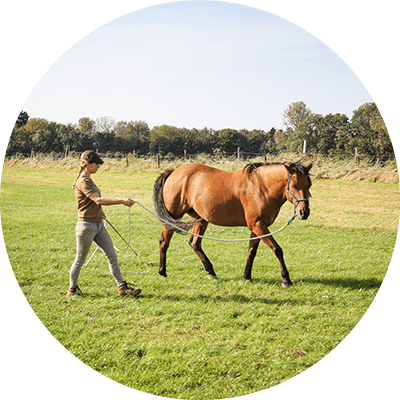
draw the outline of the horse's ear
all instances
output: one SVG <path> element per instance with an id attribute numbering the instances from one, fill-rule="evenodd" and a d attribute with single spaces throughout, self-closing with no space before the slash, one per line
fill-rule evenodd
<path id="1" fill-rule="evenodd" d="M 283 164 L 285 168 L 286 168 L 290 175 L 292 175 L 296 173 L 295 169 L 292 167 L 290 163 L 286 162 L 283 163 Z"/>
<path id="2" fill-rule="evenodd" d="M 306 166 L 307 171 L 309 172 L 311 169 L 313 165 L 312 161 L 308 166 Z"/>

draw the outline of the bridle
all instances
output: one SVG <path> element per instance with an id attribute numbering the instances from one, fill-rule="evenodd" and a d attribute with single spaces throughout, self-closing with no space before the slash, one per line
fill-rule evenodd
<path id="1" fill-rule="evenodd" d="M 305 198 L 302 198 L 298 199 L 290 192 L 289 187 L 290 177 L 287 182 L 286 191 L 287 189 L 287 191 L 294 200 L 295 201 L 294 205 L 296 206 L 298 202 L 302 201 L 306 201 L 304 202 L 309 203 L 309 199 Z"/>
<path id="2" fill-rule="evenodd" d="M 289 195 L 294 199 L 294 213 L 292 217 L 288 223 L 289 224 L 294 220 L 297 214 L 296 206 L 299 202 L 303 201 L 309 204 L 309 199 L 305 198 L 303 198 L 297 199 L 290 191 L 289 189 L 290 175 L 287 182 L 286 190 Z"/>

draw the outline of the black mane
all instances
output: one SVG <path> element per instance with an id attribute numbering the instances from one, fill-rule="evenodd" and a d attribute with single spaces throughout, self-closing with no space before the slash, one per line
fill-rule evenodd
<path id="1" fill-rule="evenodd" d="M 248 176 L 253 172 L 259 168 L 259 167 L 264 166 L 270 165 L 271 164 L 261 163 L 263 162 L 260 162 L 256 163 L 251 163 L 246 165 L 243 169 L 246 173 Z"/>
<path id="2" fill-rule="evenodd" d="M 293 169 L 296 172 L 304 175 L 309 176 L 309 172 L 306 167 L 299 163 L 282 163 L 289 167 Z"/>
<path id="3" fill-rule="evenodd" d="M 252 163 L 248 164 L 243 168 L 248 176 L 260 167 L 264 166 L 279 165 L 286 165 L 286 166 L 291 168 L 292 169 L 296 172 L 304 175 L 309 176 L 309 172 L 306 167 L 299 163 L 290 163 L 286 162 L 282 163 L 266 163 L 259 162 L 255 163 Z"/>

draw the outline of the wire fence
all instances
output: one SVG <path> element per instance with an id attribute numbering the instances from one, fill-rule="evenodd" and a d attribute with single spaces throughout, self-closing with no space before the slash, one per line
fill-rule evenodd
<path id="1" fill-rule="evenodd" d="M 256 159 L 267 164 L 272 159 L 275 161 L 280 159 L 290 161 L 305 159 L 322 159 L 353 160 L 356 164 L 365 163 L 372 165 L 384 165 L 388 163 L 395 163 L 396 159 L 394 155 L 385 155 L 373 156 L 361 153 L 356 148 L 355 155 L 345 154 L 326 155 L 313 153 L 290 153 L 286 152 L 276 153 L 261 153 L 247 152 L 238 148 L 235 152 L 216 151 L 209 153 L 187 153 L 186 151 L 181 155 L 172 154 L 172 153 L 166 155 L 156 154 L 137 155 L 134 151 L 130 153 L 112 152 L 98 152 L 99 156 L 106 159 L 125 160 L 127 164 L 135 159 L 148 160 L 153 160 L 157 165 L 164 161 L 172 161 L 183 160 L 181 161 L 209 160 L 213 162 L 226 160 L 231 161 L 237 160 L 248 161 Z M 68 159 L 78 159 L 81 153 L 72 151 L 60 153 L 50 152 L 52 153 L 37 153 L 32 150 L 30 153 L 16 153 L 11 155 L 7 155 L 5 159 L 23 159 L 29 158 L 42 160 L 47 159 L 57 160 Z"/>

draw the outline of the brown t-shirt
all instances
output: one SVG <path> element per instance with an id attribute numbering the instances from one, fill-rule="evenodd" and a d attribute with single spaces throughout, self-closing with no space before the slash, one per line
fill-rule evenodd
<path id="1" fill-rule="evenodd" d="M 97 222 L 102 222 L 103 213 L 101 205 L 98 205 L 88 197 L 93 194 L 97 194 L 101 198 L 101 194 L 99 189 L 94 183 L 92 179 L 88 176 L 79 176 L 75 184 L 75 193 L 78 204 L 78 220 L 84 221 Z"/>

